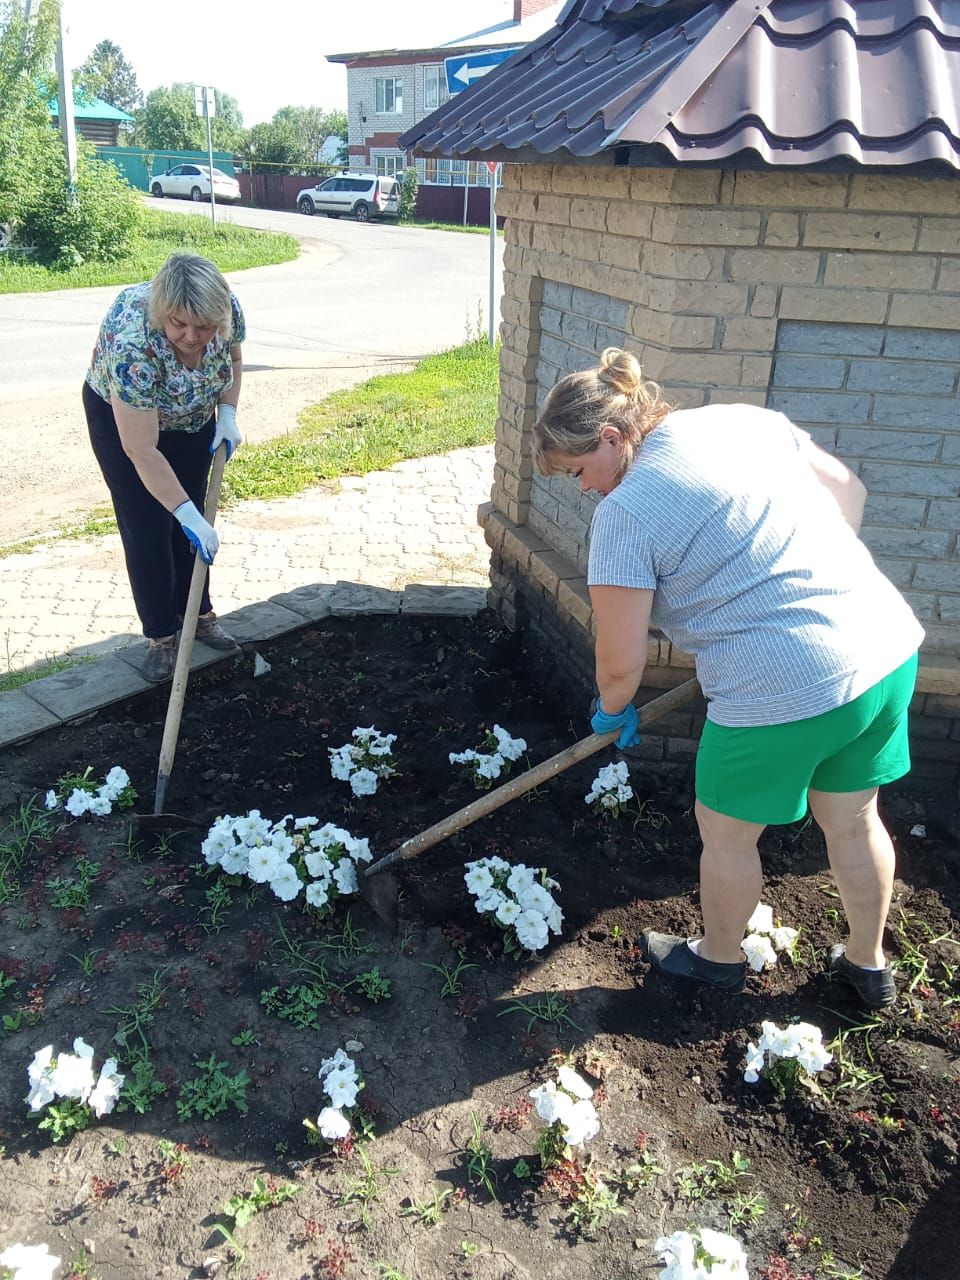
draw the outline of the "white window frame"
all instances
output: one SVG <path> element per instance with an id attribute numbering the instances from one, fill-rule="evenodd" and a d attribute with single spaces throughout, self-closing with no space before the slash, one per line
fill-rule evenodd
<path id="1" fill-rule="evenodd" d="M 375 84 L 375 96 L 376 114 L 383 114 L 398 115 L 403 113 L 403 81 L 401 77 L 392 76 L 388 77 L 377 77 Z"/>
<path id="2" fill-rule="evenodd" d="M 406 164 L 406 158 L 404 154 L 398 153 L 373 154 L 374 170 L 377 175 L 398 178 L 402 177 Z"/>
<path id="3" fill-rule="evenodd" d="M 441 105 L 441 82 L 443 78 L 443 64 L 426 64 L 423 68 L 423 106 L 426 111 L 431 111 Z"/>

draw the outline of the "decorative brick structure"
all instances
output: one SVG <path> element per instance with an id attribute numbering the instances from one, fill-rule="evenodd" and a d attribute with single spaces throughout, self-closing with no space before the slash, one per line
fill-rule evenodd
<path id="1" fill-rule="evenodd" d="M 927 630 L 916 705 L 913 778 L 921 780 L 960 774 L 960 327 L 960 201 L 955 177 L 904 177 L 885 174 L 616 167 L 606 163 L 507 165 L 497 208 L 506 223 L 500 402 L 492 499 L 479 513 L 493 555 L 490 603 L 508 624 L 528 632 L 539 680 L 553 681 L 581 713 L 592 681 L 591 614 L 585 580 L 585 540 L 594 503 L 567 478 L 534 476 L 530 440 L 538 405 L 560 374 L 593 364 L 604 345 L 626 346 L 681 407 L 740 400 L 781 409 L 860 475 L 870 491 L 862 535 L 881 567 L 905 593 Z M 696 714 L 675 716 L 644 748 L 658 768 L 686 772 L 698 729 Z M 687 677 L 692 660 L 653 634 L 645 683 L 651 692 Z"/>

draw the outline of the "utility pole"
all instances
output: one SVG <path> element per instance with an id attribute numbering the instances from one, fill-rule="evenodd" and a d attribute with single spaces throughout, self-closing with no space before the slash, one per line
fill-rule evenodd
<path id="1" fill-rule="evenodd" d="M 216 113 L 215 87 L 210 86 L 195 86 L 195 104 L 197 115 L 205 118 L 210 180 L 210 197 L 212 226 L 216 227 L 216 210 L 214 188 L 212 138 L 211 119 Z"/>
<path id="2" fill-rule="evenodd" d="M 56 67 L 58 78 L 58 113 L 59 125 L 64 148 L 67 175 L 71 194 L 75 189 L 77 164 L 77 148 L 74 113 L 72 73 L 65 55 L 65 37 L 66 31 L 64 15 L 67 0 L 62 0 L 59 8 L 56 50 Z M 28 18 L 30 5 L 28 1 L 27 10 Z"/>

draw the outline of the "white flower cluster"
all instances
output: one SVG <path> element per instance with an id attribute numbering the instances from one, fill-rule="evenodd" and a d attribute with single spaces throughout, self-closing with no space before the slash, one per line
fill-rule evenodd
<path id="1" fill-rule="evenodd" d="M 569 1066 L 563 1065 L 558 1068 L 557 1082 L 549 1081 L 529 1092 L 529 1096 L 533 1099 L 537 1115 L 549 1125 L 556 1125 L 561 1129 L 564 1143 L 569 1146 L 581 1146 L 596 1136 L 600 1128 L 600 1121 L 592 1101 L 593 1089 L 578 1073 Z"/>
<path id="2" fill-rule="evenodd" d="M 100 1069 L 99 1077 L 95 1077 L 93 1066 L 94 1049 L 78 1036 L 73 1043 L 74 1054 L 62 1053 L 55 1055 L 51 1044 L 37 1051 L 27 1070 L 30 1090 L 26 1100 L 33 1111 L 39 1110 L 57 1098 L 74 1099 L 88 1106 L 98 1118 L 113 1111 L 125 1077 L 117 1073 L 117 1060 L 109 1057 Z"/>
<path id="3" fill-rule="evenodd" d="M 12 1280 L 52 1280 L 53 1274 L 61 1263 L 60 1257 L 50 1254 L 47 1244 L 30 1246 L 18 1243 L 5 1248 L 0 1254 L 0 1268 L 9 1268 L 12 1272 Z"/>
<path id="4" fill-rule="evenodd" d="M 354 795 L 358 797 L 376 794 L 380 779 L 387 779 L 396 773 L 392 760 L 392 747 L 397 735 L 393 734 L 380 734 L 376 727 L 356 727 L 352 732 L 353 741 L 338 748 L 328 748 L 332 776 L 337 780 L 349 782 Z"/>
<path id="5" fill-rule="evenodd" d="M 322 1109 L 317 1120 L 317 1127 L 322 1137 L 332 1142 L 347 1137 L 351 1131 L 350 1119 L 343 1113 L 356 1105 L 357 1096 L 362 1084 L 354 1060 L 342 1049 L 338 1049 L 334 1055 L 322 1062 L 318 1075 L 331 1104 Z"/>
<path id="6" fill-rule="evenodd" d="M 449 763 L 463 765 L 465 771 L 478 789 L 486 789 L 503 774 L 508 774 L 512 763 L 519 759 L 528 746 L 523 738 L 514 738 L 502 727 L 495 724 L 481 745 L 487 749 L 483 752 L 471 749 L 449 753 Z"/>
<path id="7" fill-rule="evenodd" d="M 655 1252 L 666 1265 L 659 1273 L 659 1280 L 749 1280 L 744 1249 L 738 1240 L 728 1234 L 704 1227 L 693 1232 L 677 1231 L 670 1236 L 657 1239 L 654 1246 Z"/>
<path id="8" fill-rule="evenodd" d="M 758 972 L 764 968 L 777 965 L 777 952 L 791 952 L 800 931 L 783 925 L 774 926 L 772 906 L 759 903 L 747 923 L 748 933 L 741 945 L 751 969 Z"/>
<path id="9" fill-rule="evenodd" d="M 337 896 L 354 893 L 358 890 L 357 863 L 372 861 L 372 855 L 367 838 L 355 838 L 349 832 L 330 823 L 320 826 L 317 818 L 287 816 L 275 823 L 261 816 L 260 810 L 252 810 L 243 817 L 223 816 L 211 826 L 200 848 L 209 866 L 219 865 L 226 873 L 246 875 L 256 883 L 266 883 L 281 901 L 295 900 L 306 885 L 305 897 L 308 904 L 321 909 L 332 905 Z"/>
<path id="10" fill-rule="evenodd" d="M 634 790 L 629 784 L 628 764 L 623 760 L 601 767 L 589 790 L 583 801 L 599 814 L 608 813 L 618 817 L 625 807 L 634 796 Z"/>
<path id="11" fill-rule="evenodd" d="M 781 1059 L 793 1059 L 809 1075 L 814 1076 L 833 1060 L 833 1056 L 824 1047 L 820 1028 L 812 1024 L 800 1022 L 781 1028 L 771 1021 L 762 1021 L 761 1026 L 761 1036 L 758 1043 L 748 1042 L 744 1080 L 749 1083 L 756 1083 L 761 1073 L 771 1068 Z"/>
<path id="12" fill-rule="evenodd" d="M 63 808 L 75 818 L 88 813 L 98 816 L 105 816 L 111 813 L 115 804 L 119 803 L 120 807 L 129 807 L 137 795 L 131 785 L 129 775 L 119 766 L 112 766 L 103 783 L 99 785 L 87 780 L 88 769 L 81 780 L 82 785 L 74 785 L 63 802 Z M 56 810 L 60 805 L 61 797 L 54 788 L 46 792 L 45 803 L 46 810 Z"/>
<path id="13" fill-rule="evenodd" d="M 560 935 L 563 915 L 550 890 L 559 888 L 559 883 L 548 876 L 543 868 L 538 872 L 522 864 L 513 866 L 500 857 L 493 856 L 466 863 L 465 884 L 476 899 L 475 906 L 479 913 L 492 916 L 503 929 L 513 929 L 520 946 L 530 951 L 540 950 L 548 944 L 549 932 Z"/>

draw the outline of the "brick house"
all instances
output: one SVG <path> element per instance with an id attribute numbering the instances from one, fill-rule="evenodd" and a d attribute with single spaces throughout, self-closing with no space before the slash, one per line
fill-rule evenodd
<path id="1" fill-rule="evenodd" d="M 915 780 L 960 773 L 960 136 L 960 47 L 950 5 L 907 0 L 874 5 L 788 0 L 679 5 L 658 0 L 569 0 L 553 31 L 405 135 L 404 142 L 428 155 L 505 161 L 497 212 L 507 217 L 499 411 L 492 501 L 479 514 L 492 550 L 490 605 L 538 651 L 538 677 L 551 668 L 579 707 L 592 683 L 591 613 L 585 578 L 587 532 L 595 503 L 567 478 L 534 475 L 530 434 L 540 402 L 562 373 L 592 365 L 604 345 L 626 346 L 681 407 L 738 400 L 781 409 L 859 474 L 870 492 L 862 534 L 880 566 L 905 594 L 926 628 L 915 716 Z M 645 747 L 657 770 L 686 774 L 703 711 L 674 717 Z M 652 691 L 689 675 L 691 659 L 652 632 L 645 684 Z"/>
<path id="2" fill-rule="evenodd" d="M 449 57 L 522 45 L 543 33 L 559 10 L 558 0 L 490 0 L 490 26 L 440 42 L 402 49 L 383 49 L 325 55 L 328 61 L 347 65 L 349 168 L 387 174 L 399 173 L 413 161 L 407 149 L 399 144 L 399 136 L 449 99 L 443 60 Z M 482 160 L 425 159 L 417 163 L 420 181 L 426 185 L 488 186 L 488 171 Z"/>

